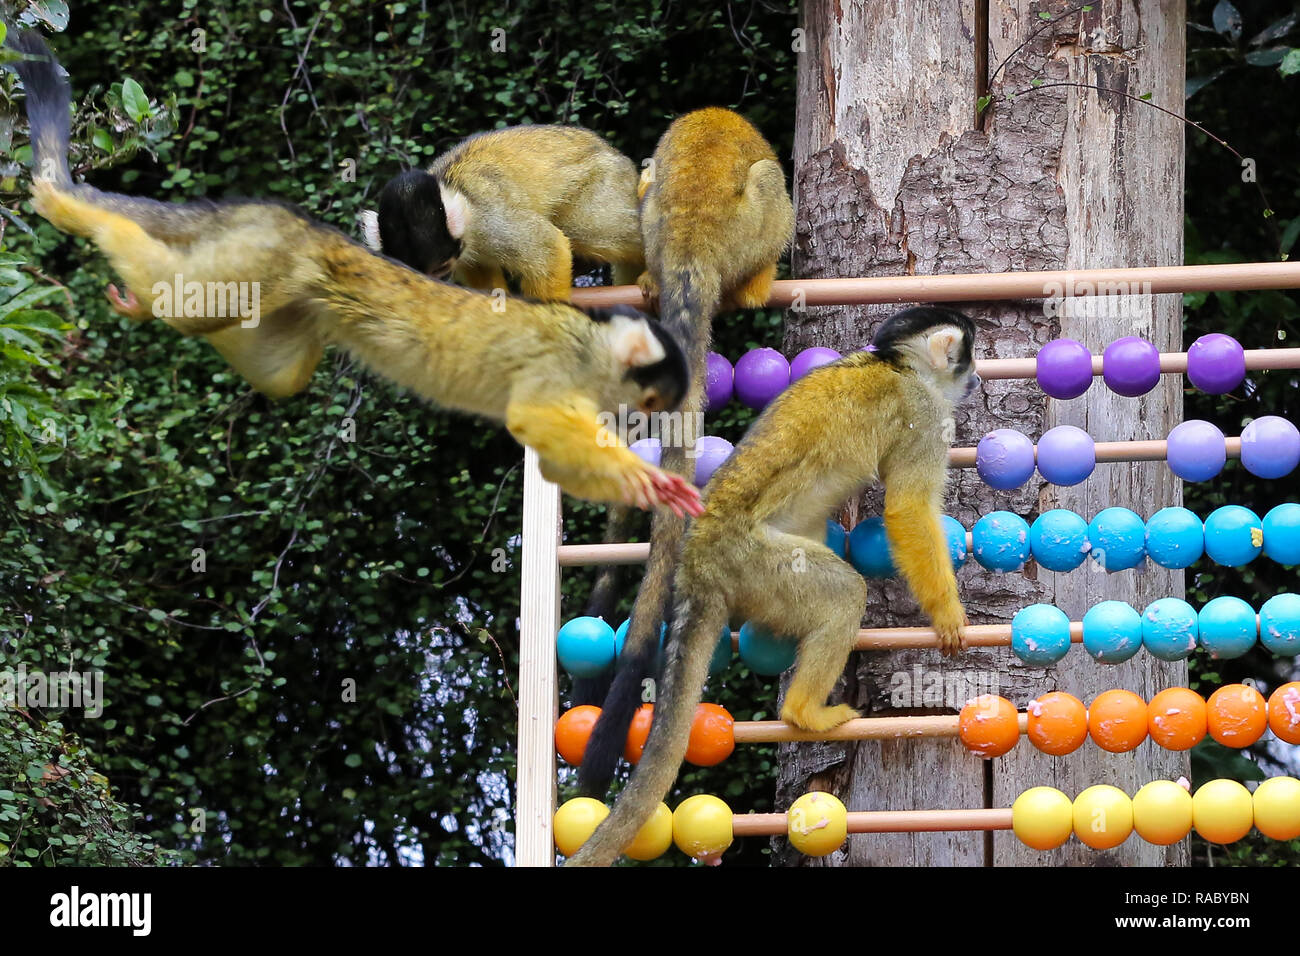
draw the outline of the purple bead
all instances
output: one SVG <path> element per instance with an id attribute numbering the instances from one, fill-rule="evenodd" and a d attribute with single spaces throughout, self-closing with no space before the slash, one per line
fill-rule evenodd
<path id="1" fill-rule="evenodd" d="M 1233 338 L 1223 333 L 1210 333 L 1195 340 L 1187 351 L 1187 375 L 1192 384 L 1201 391 L 1210 394 L 1223 394 L 1233 391 L 1245 377 L 1245 360 L 1243 347 Z"/>
<path id="2" fill-rule="evenodd" d="M 1064 425 L 1050 429 L 1040 438 L 1037 448 L 1038 470 L 1045 480 L 1057 485 L 1067 486 L 1078 484 L 1091 475 L 1095 468 L 1096 460 L 1094 440 L 1087 432 L 1074 426 Z"/>
<path id="3" fill-rule="evenodd" d="M 1136 397 L 1147 393 L 1158 383 L 1160 375 L 1159 352 L 1153 344 L 1137 336 L 1129 336 L 1114 340 L 1103 352 L 1103 377 L 1108 387 L 1117 394 L 1127 397 Z"/>
<path id="4" fill-rule="evenodd" d="M 1078 397 L 1088 390 L 1093 380 L 1092 357 L 1088 349 L 1076 340 L 1065 338 L 1047 343 L 1037 354 L 1036 378 L 1041 389 L 1050 397 L 1066 400 Z"/>
<path id="5" fill-rule="evenodd" d="M 800 352 L 790 363 L 790 381 L 794 382 L 813 369 L 837 360 L 841 357 L 840 353 L 833 349 L 822 347 L 811 347 Z"/>
<path id="6" fill-rule="evenodd" d="M 1211 423 L 1199 420 L 1188 420 L 1179 424 L 1169 433 L 1167 441 L 1167 463 L 1173 474 L 1186 481 L 1204 481 L 1217 475 L 1223 469 L 1226 459 L 1225 440 L 1222 432 Z"/>
<path id="7" fill-rule="evenodd" d="M 1290 473 L 1300 462 L 1300 432 L 1293 423 L 1276 416 L 1263 416 L 1252 421 L 1241 433 L 1241 460 L 1247 471 L 1258 477 L 1269 479 L 1280 478 Z"/>
<path id="8" fill-rule="evenodd" d="M 658 438 L 651 437 L 638 440 L 630 445 L 629 449 L 647 463 L 657 467 L 660 465 L 662 450 L 661 444 Z"/>
<path id="9" fill-rule="evenodd" d="M 730 401 L 733 393 L 733 367 L 726 357 L 714 352 L 709 352 L 707 356 L 706 391 L 706 411 L 711 412 L 723 407 Z"/>
<path id="10" fill-rule="evenodd" d="M 749 352 L 740 358 L 735 367 L 734 384 L 736 397 L 745 405 L 760 411 L 790 383 L 790 365 L 781 353 L 771 348 L 761 348 Z"/>
<path id="11" fill-rule="evenodd" d="M 976 466 L 981 478 L 992 487 L 1005 490 L 1020 487 L 1034 472 L 1034 446 L 1026 435 L 1011 429 L 997 429 L 984 436 L 977 447 Z"/>
<path id="12" fill-rule="evenodd" d="M 695 448 L 696 454 L 694 483 L 700 487 L 706 485 L 716 470 L 732 453 L 734 445 L 721 437 L 705 435 L 697 439 Z"/>

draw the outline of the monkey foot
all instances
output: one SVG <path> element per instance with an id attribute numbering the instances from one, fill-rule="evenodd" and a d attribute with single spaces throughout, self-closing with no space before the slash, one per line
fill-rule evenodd
<path id="1" fill-rule="evenodd" d="M 822 733 L 833 729 L 850 720 L 862 716 L 857 710 L 846 704 L 828 706 L 805 707 L 796 709 L 787 704 L 781 711 L 782 719 L 804 731 Z"/>
<path id="2" fill-rule="evenodd" d="M 107 296 L 115 311 L 132 318 L 138 315 L 140 308 L 140 304 L 136 296 L 128 288 L 124 298 L 114 284 L 110 283 L 107 288 Z"/>

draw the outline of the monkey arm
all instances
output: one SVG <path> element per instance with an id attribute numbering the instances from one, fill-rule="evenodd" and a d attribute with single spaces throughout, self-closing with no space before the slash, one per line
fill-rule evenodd
<path id="1" fill-rule="evenodd" d="M 941 650 L 946 654 L 955 654 L 961 648 L 961 627 L 968 622 L 959 598 L 946 538 L 940 520 L 941 488 L 924 475 L 936 469 L 907 469 L 897 470 L 887 478 L 884 520 L 893 559 L 923 611 L 930 619 L 938 634 Z"/>

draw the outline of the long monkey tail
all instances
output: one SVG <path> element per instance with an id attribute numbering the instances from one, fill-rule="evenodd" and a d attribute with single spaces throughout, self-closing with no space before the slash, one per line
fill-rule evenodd
<path id="1" fill-rule="evenodd" d="M 575 866 L 610 866 L 633 839 L 671 788 L 686 753 L 691 727 L 720 629 L 728 618 L 728 607 L 720 594 L 700 594 L 679 606 L 675 632 L 669 644 L 667 665 L 644 754 L 611 812 L 585 844 L 566 864 Z"/>
<path id="2" fill-rule="evenodd" d="M 590 737 L 579 771 L 579 790 L 585 795 L 600 799 L 607 793 L 631 723 L 641 700 L 643 680 L 651 676 L 659 645 L 660 625 L 668 619 L 672 583 L 686 521 L 661 508 L 652 517 L 650 553 L 612 685 L 605 696 L 602 711 Z M 661 322 L 685 344 L 692 386 L 677 413 L 683 427 L 672 430 L 672 439 L 664 443 L 660 467 L 692 480 L 696 458 L 687 451 L 693 449 L 699 419 L 703 410 L 711 320 L 721 302 L 721 278 L 716 270 L 690 263 L 679 266 L 665 264 L 658 279 Z"/>
<path id="3" fill-rule="evenodd" d="M 33 155 L 33 178 L 46 181 L 63 190 L 70 189 L 73 184 L 69 164 L 71 91 L 70 82 L 40 34 L 32 30 L 18 30 L 10 33 L 5 45 L 24 56 L 15 62 L 14 67 L 23 84 Z"/>

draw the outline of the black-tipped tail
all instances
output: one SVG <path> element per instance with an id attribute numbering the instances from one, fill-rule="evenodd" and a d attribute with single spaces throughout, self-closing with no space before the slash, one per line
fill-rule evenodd
<path id="1" fill-rule="evenodd" d="M 11 31 L 5 45 L 24 56 L 13 65 L 23 84 L 33 153 L 33 177 L 49 181 L 60 187 L 69 187 L 72 183 L 69 162 L 71 90 L 68 77 L 39 33 L 29 30 Z"/>

